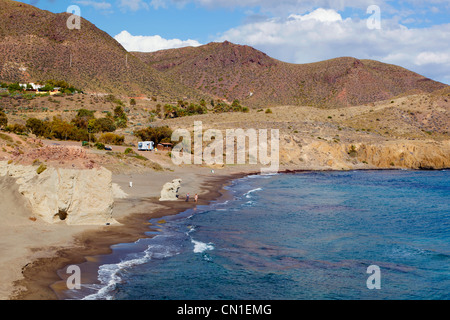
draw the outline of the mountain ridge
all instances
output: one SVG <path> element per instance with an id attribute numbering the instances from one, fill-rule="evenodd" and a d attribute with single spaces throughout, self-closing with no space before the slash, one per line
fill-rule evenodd
<path id="1" fill-rule="evenodd" d="M 234 44 L 227 41 L 219 43 L 214 42 L 198 47 L 187 47 L 147 53 L 129 52 L 116 40 L 87 20 L 81 18 L 81 30 L 69 30 L 66 23 L 70 13 L 52 13 L 27 4 L 10 0 L 0 0 L 0 80 L 8 82 L 37 82 L 52 79 L 65 81 L 87 92 L 109 93 L 128 96 L 158 97 L 158 101 L 167 102 L 180 100 L 218 99 L 230 101 L 236 99 L 251 107 L 261 107 L 273 105 L 308 105 L 322 107 L 347 106 L 370 103 L 409 93 L 431 92 L 447 86 L 400 67 L 371 60 L 361 60 L 350 57 L 344 57 L 306 64 L 294 64 L 281 61 L 249 46 Z"/>
<path id="2" fill-rule="evenodd" d="M 185 95 L 195 97 L 202 96 L 195 92 L 179 84 L 175 84 L 168 80 L 156 70 L 147 66 L 126 51 L 120 43 L 85 19 L 81 17 L 81 29 L 68 30 L 67 23 L 70 13 L 54 13 L 36 8 L 30 5 L 9 0 L 0 0 L 0 79 L 4 81 L 15 82 L 45 81 L 50 79 L 63 80 L 89 92 L 99 92 L 119 94 L 126 94 L 132 96 L 143 94 L 150 96 L 154 95 L 172 97 L 181 92 Z"/>
<path id="3" fill-rule="evenodd" d="M 410 92 L 429 93 L 447 86 L 401 67 L 372 60 L 349 57 L 341 57 L 313 63 L 299 64 L 288 63 L 270 57 L 266 54 L 249 46 L 233 44 L 227 41 L 222 43 L 211 43 L 198 47 L 165 50 L 149 53 L 131 52 L 147 64 L 176 80 L 202 91 L 207 94 L 223 97 L 229 100 L 238 99 L 244 103 L 255 106 L 263 104 L 313 105 L 318 106 L 340 106 L 364 104 L 388 99 Z"/>

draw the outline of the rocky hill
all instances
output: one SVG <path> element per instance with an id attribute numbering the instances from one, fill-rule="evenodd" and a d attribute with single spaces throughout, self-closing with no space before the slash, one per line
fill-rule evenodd
<path id="1" fill-rule="evenodd" d="M 212 43 L 203 46 L 159 51 L 151 53 L 132 53 L 147 64 L 162 72 L 172 79 L 202 91 L 207 94 L 226 99 L 231 102 L 236 99 L 247 105 L 254 106 L 277 105 L 344 106 L 363 104 L 392 98 L 401 95 L 416 93 L 429 93 L 447 86 L 400 67 L 370 60 L 359 60 L 355 58 L 345 57 L 309 64 L 290 64 L 272 58 L 251 47 L 224 42 L 222 43 Z"/>
<path id="2" fill-rule="evenodd" d="M 158 101 L 213 99 L 240 100 L 242 104 L 254 107 L 277 105 L 304 105 L 321 107 L 359 105 L 413 93 L 428 93 L 447 86 L 400 67 L 375 61 L 344 57 L 310 64 L 290 64 L 272 58 L 252 47 L 232 44 L 228 42 L 212 43 L 199 47 L 191 47 L 148 53 L 129 53 L 112 37 L 81 17 L 81 29 L 67 29 L 68 13 L 55 14 L 24 3 L 8 0 L 0 0 L 0 81 L 11 82 L 36 82 L 50 80 L 63 80 L 87 92 L 111 93 L 128 96 L 158 97 Z"/>
<path id="3" fill-rule="evenodd" d="M 0 0 L 0 80 L 11 82 L 32 82 L 45 81 L 50 79 L 63 80 L 85 91 L 124 94 L 131 96 L 142 94 L 149 96 L 174 97 L 182 96 L 199 97 L 196 92 L 177 83 L 169 81 L 158 71 L 146 65 L 125 50 L 119 43 L 106 33 L 85 19 L 81 18 L 81 29 L 70 30 L 66 25 L 70 14 L 64 13 L 55 14 L 23 3 L 9 0 Z"/>

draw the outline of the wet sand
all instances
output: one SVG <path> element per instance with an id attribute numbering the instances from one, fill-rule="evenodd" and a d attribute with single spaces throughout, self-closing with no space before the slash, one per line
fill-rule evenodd
<path id="1" fill-rule="evenodd" d="M 41 248 L 48 251 L 45 257 L 35 259 L 22 268 L 22 279 L 15 281 L 14 285 L 15 291 L 9 298 L 16 300 L 55 300 L 65 296 L 61 293 L 67 289 L 65 279 L 68 275 L 62 272 L 68 265 L 81 264 L 91 257 L 111 253 L 111 246 L 115 244 L 134 242 L 141 238 L 147 237 L 146 232 L 150 230 L 148 220 L 155 218 L 176 214 L 198 205 L 204 205 L 220 197 L 226 191 L 222 188 L 232 180 L 256 172 L 252 170 L 240 170 L 236 168 L 229 170 L 216 170 L 212 174 L 210 168 L 199 167 L 190 169 L 180 168 L 175 171 L 154 172 L 135 174 L 122 174 L 114 176 L 113 182 L 118 184 L 129 196 L 125 199 L 117 199 L 114 207 L 113 216 L 122 225 L 93 227 L 73 235 L 72 245 L 68 244 L 60 247 Z M 183 179 L 178 201 L 158 201 L 163 184 L 177 178 Z M 82 283 L 83 277 L 91 279 L 96 277 L 96 270 L 92 270 L 91 274 L 82 275 Z M 199 199 L 197 203 L 192 200 L 195 193 L 199 194 Z M 191 197 L 189 202 L 184 201 L 186 193 L 190 193 Z M 129 181 L 133 181 L 133 187 L 129 187 Z"/>

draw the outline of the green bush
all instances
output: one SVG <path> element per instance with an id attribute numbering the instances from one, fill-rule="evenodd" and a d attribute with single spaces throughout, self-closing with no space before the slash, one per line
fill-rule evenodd
<path id="1" fill-rule="evenodd" d="M 105 150 L 105 145 L 103 143 L 97 142 L 95 145 L 95 147 L 99 150 Z"/>
<path id="2" fill-rule="evenodd" d="M 351 147 L 349 151 L 347 152 L 349 156 L 354 157 L 358 156 L 357 155 L 357 151 L 355 146 L 353 145 L 351 145 Z"/>
<path id="3" fill-rule="evenodd" d="M 28 129 L 27 128 L 26 126 L 18 124 L 13 124 L 5 127 L 4 130 L 8 132 L 12 132 L 18 134 L 27 134 Z"/>
<path id="4" fill-rule="evenodd" d="M 163 126 L 161 127 L 150 127 L 143 129 L 137 130 L 139 131 L 134 132 L 134 135 L 138 137 L 143 141 L 153 141 L 157 146 L 157 144 L 162 142 L 171 141 L 171 137 L 173 132 L 168 126 Z"/>
<path id="5" fill-rule="evenodd" d="M 113 132 L 116 130 L 116 126 L 114 122 L 111 118 L 105 117 L 107 118 L 104 118 L 96 119 L 93 125 L 94 129 L 94 132 Z"/>
<path id="6" fill-rule="evenodd" d="M 41 164 L 37 169 L 36 171 L 38 175 L 45 171 L 47 168 L 44 164 Z"/>
<path id="7" fill-rule="evenodd" d="M 39 119 L 33 118 L 29 118 L 26 122 L 26 126 L 29 131 L 39 137 L 46 136 L 49 131 L 49 124 Z"/>
<path id="8" fill-rule="evenodd" d="M 125 137 L 121 135 L 119 135 L 112 133 L 104 133 L 99 137 L 98 141 L 105 144 L 121 145 L 124 143 Z"/>
<path id="9" fill-rule="evenodd" d="M 7 116 L 3 110 L 0 110 L 0 129 L 1 129 L 7 126 L 8 122 L 8 120 Z"/>

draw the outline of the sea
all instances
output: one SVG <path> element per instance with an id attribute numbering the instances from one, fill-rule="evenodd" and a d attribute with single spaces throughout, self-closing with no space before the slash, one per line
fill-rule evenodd
<path id="1" fill-rule="evenodd" d="M 97 279 L 92 283 L 84 283 L 81 288 L 65 292 L 65 299 L 160 300 L 397 300 L 450 300 L 450 171 L 371 170 L 365 171 L 320 171 L 247 176 L 233 181 L 227 186 L 225 195 L 207 205 L 200 205 L 179 214 L 151 220 L 148 233 L 151 237 L 128 243 L 113 245 L 111 254 L 92 258 L 97 265 Z"/>

